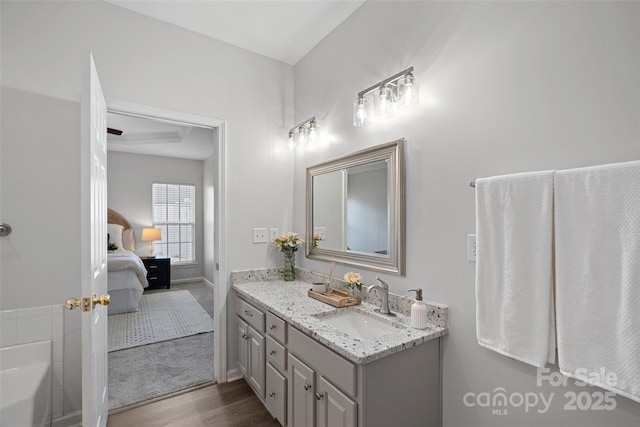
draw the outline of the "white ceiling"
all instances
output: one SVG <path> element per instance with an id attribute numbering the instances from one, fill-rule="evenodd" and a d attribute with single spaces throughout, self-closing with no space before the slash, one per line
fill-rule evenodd
<path id="1" fill-rule="evenodd" d="M 294 65 L 367 0 L 235 0 L 231 1 L 207 0 L 105 0 L 115 5 L 225 42 L 289 64 Z M 193 159 L 205 159 L 213 153 L 213 130 L 171 123 L 165 123 L 149 119 L 108 113 L 108 127 L 124 131 L 121 136 L 108 135 L 108 149 L 114 151 Z"/>
<path id="2" fill-rule="evenodd" d="M 108 134 L 107 143 L 108 150 L 140 154 L 200 160 L 210 157 L 214 151 L 214 135 L 212 129 L 144 118 L 111 113 L 107 113 L 107 127 L 123 131 L 121 136 Z"/>
<path id="3" fill-rule="evenodd" d="M 288 0 L 284 1 L 262 0 L 253 1 L 245 0 L 221 1 L 217 0 L 151 0 L 105 0 L 110 3 L 193 31 L 286 63 L 294 65 L 325 37 L 357 9 L 363 4 L 365 0 Z"/>

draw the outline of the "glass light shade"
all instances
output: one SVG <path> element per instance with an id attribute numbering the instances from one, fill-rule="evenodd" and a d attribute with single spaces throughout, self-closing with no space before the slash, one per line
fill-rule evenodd
<path id="1" fill-rule="evenodd" d="M 293 132 L 289 132 L 288 139 L 288 143 L 287 143 L 289 151 L 294 150 L 295 146 L 295 142 Z"/>
<path id="2" fill-rule="evenodd" d="M 353 104 L 353 125 L 357 127 L 364 127 L 370 125 L 372 117 L 371 104 L 365 97 L 358 97 Z"/>
<path id="3" fill-rule="evenodd" d="M 319 136 L 319 127 L 315 121 L 312 121 L 309 125 L 309 127 L 307 137 L 307 143 L 311 145 L 315 144 L 318 142 Z"/>
<path id="4" fill-rule="evenodd" d="M 398 94 L 399 98 L 398 105 L 398 109 L 416 109 L 419 105 L 419 87 L 417 79 L 413 76 L 412 72 L 398 79 Z"/>
<path id="5" fill-rule="evenodd" d="M 395 95 L 393 90 L 390 85 L 385 85 L 380 87 L 374 98 L 374 115 L 376 119 L 384 119 L 388 118 L 393 117 L 394 111 Z"/>
<path id="6" fill-rule="evenodd" d="M 306 145 L 307 141 L 307 135 L 306 130 L 304 127 L 300 127 L 296 135 L 295 136 L 296 140 L 295 143 L 296 147 L 303 147 Z"/>

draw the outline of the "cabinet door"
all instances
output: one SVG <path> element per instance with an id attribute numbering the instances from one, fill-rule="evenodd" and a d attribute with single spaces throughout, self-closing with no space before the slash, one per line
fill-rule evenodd
<path id="1" fill-rule="evenodd" d="M 324 377 L 320 376 L 317 385 L 317 390 L 315 396 L 317 401 L 316 412 L 316 427 L 355 427 L 357 424 L 357 404 L 327 381 Z"/>
<path id="2" fill-rule="evenodd" d="M 263 336 L 252 327 L 248 325 L 249 343 L 248 350 L 249 354 L 248 369 L 248 380 L 258 395 L 264 400 L 265 395 L 264 389 L 265 379 L 265 340 Z"/>
<path id="3" fill-rule="evenodd" d="M 288 390 L 289 400 L 288 404 L 289 418 L 290 422 L 288 427 L 313 427 L 314 423 L 314 394 L 315 390 L 314 371 L 290 353 L 289 355 L 289 383 Z"/>
<path id="4" fill-rule="evenodd" d="M 248 375 L 248 356 L 249 358 L 248 350 L 247 339 L 249 335 L 248 326 L 243 320 L 236 316 L 236 363 L 238 368 L 242 374 L 246 378 Z"/>
<path id="5" fill-rule="evenodd" d="M 287 389 L 287 379 L 282 375 L 270 363 L 266 363 L 266 395 L 265 402 L 272 415 L 280 422 L 282 426 L 286 426 Z"/>

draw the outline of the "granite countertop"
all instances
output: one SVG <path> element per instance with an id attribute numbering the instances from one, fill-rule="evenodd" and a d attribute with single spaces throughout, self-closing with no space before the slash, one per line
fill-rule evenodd
<path id="1" fill-rule="evenodd" d="M 300 280 L 288 282 L 262 274 L 243 274 L 232 274 L 233 289 L 245 299 L 263 310 L 271 312 L 286 321 L 292 326 L 298 329 L 355 363 L 365 364 L 392 354 L 435 339 L 448 333 L 446 322 L 446 306 L 436 305 L 436 311 L 441 308 L 445 312 L 442 316 L 438 314 L 438 324 L 431 324 L 424 330 L 410 328 L 410 317 L 391 309 L 398 316 L 389 317 L 372 312 L 380 306 L 363 301 L 360 305 L 350 308 L 337 308 L 309 297 L 307 293 L 311 282 Z M 320 317 L 341 310 L 350 310 L 354 309 L 398 327 L 397 332 L 391 332 L 380 337 L 365 340 L 352 337 L 322 321 Z"/>

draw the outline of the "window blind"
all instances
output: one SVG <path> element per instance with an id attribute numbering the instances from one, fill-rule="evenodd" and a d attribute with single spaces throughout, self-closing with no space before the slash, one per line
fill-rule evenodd
<path id="1" fill-rule="evenodd" d="M 172 263 L 179 262 L 195 262 L 195 185 L 174 184 L 152 183 L 152 205 L 154 226 L 161 229 L 162 240 L 154 244 L 158 256 L 168 256 L 172 258 Z"/>

